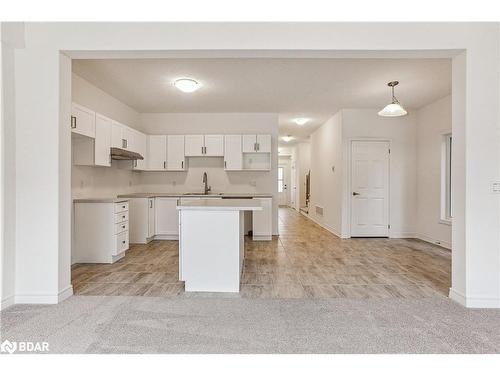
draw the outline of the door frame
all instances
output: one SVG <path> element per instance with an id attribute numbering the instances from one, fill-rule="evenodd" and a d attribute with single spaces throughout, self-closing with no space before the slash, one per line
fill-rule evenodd
<path id="1" fill-rule="evenodd" d="M 368 142 L 370 141 L 375 142 L 387 142 L 388 144 L 389 150 L 392 150 L 392 138 L 366 137 L 354 137 L 348 139 L 345 152 L 346 156 L 346 162 L 345 169 L 347 173 L 346 178 L 346 187 L 344 201 L 348 208 L 345 212 L 347 216 L 343 218 L 345 223 L 346 233 L 340 237 L 345 238 L 351 238 L 352 200 L 352 148 L 353 142 L 359 141 Z M 388 238 L 392 238 L 391 208 L 391 188 L 390 184 L 391 180 L 391 158 L 392 154 L 390 151 L 388 159 L 388 172 L 387 176 L 388 198 L 387 206 L 388 208 Z"/>

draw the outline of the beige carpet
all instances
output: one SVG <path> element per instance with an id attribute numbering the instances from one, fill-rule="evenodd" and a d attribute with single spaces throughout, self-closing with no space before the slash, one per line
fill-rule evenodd
<path id="1" fill-rule="evenodd" d="M 198 296 L 182 298 L 73 296 L 59 305 L 43 306 L 14 306 L 1 313 L 1 340 L 22 341 L 49 341 L 50 353 L 500 353 L 500 310 L 481 310 L 467 309 L 445 298 L 399 299 L 273 299 L 205 298 Z"/>

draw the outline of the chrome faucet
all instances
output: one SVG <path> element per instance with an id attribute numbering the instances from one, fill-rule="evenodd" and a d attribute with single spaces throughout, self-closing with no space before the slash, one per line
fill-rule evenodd
<path id="1" fill-rule="evenodd" d="M 208 186 L 208 179 L 207 174 L 205 171 L 203 175 L 204 190 L 204 194 L 207 195 L 210 190 L 211 192 L 211 188 L 212 187 Z"/>

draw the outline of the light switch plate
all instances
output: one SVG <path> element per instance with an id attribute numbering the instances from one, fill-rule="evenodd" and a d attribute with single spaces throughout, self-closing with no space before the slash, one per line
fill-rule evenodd
<path id="1" fill-rule="evenodd" d="M 500 194 L 500 181 L 494 181 L 493 183 L 492 181 L 491 189 L 492 193 L 499 194 Z"/>

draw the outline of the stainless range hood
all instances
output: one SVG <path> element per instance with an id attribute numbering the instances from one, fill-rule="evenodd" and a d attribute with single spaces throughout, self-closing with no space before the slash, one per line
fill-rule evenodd
<path id="1" fill-rule="evenodd" d="M 144 158 L 143 156 L 138 153 L 118 148 L 112 147 L 111 150 L 111 158 L 114 160 L 143 160 Z"/>

